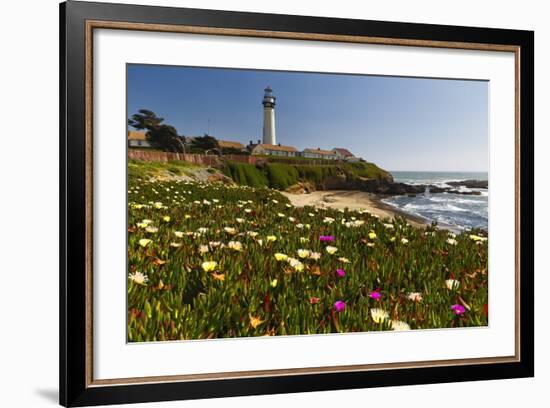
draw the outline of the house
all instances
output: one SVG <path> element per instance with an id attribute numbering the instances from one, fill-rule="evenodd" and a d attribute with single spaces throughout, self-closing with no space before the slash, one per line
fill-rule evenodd
<path id="1" fill-rule="evenodd" d="M 319 148 L 316 149 L 312 148 L 307 148 L 302 151 L 302 156 L 306 158 L 322 159 L 329 160 L 335 160 L 337 159 L 337 155 L 334 151 L 330 150 L 323 150 Z"/>
<path id="2" fill-rule="evenodd" d="M 254 145 L 251 145 L 251 155 L 268 155 L 290 157 L 296 157 L 298 154 L 297 150 L 294 147 L 281 145 L 280 144 L 276 145 L 266 144 L 258 144 Z"/>
<path id="3" fill-rule="evenodd" d="M 218 144 L 220 149 L 223 151 L 237 151 L 241 152 L 246 150 L 245 146 L 242 143 L 234 141 L 218 140 Z"/>
<path id="4" fill-rule="evenodd" d="M 146 137 L 146 133 L 142 131 L 128 131 L 128 147 L 152 147 Z"/>
<path id="5" fill-rule="evenodd" d="M 355 157 L 350 151 L 344 148 L 334 148 L 333 150 L 336 154 L 338 160 L 342 160 L 350 162 L 359 162 L 361 159 L 359 157 Z"/>

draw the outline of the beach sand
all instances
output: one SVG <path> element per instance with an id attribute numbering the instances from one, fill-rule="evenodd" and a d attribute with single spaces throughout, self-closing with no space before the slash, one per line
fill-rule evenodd
<path id="1" fill-rule="evenodd" d="M 375 194 L 359 191 L 348 191 L 333 190 L 329 191 L 315 191 L 311 193 L 298 194 L 294 194 L 286 192 L 280 192 L 290 199 L 291 204 L 297 207 L 310 206 L 322 208 L 326 208 L 358 210 L 364 209 L 381 218 L 392 218 L 396 215 L 402 216 L 411 224 L 417 227 L 424 227 L 429 224 L 423 218 L 405 213 L 381 201 L 382 197 Z"/>

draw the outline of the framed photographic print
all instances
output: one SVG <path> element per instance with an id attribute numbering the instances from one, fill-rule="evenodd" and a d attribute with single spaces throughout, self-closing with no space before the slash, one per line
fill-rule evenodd
<path id="1" fill-rule="evenodd" d="M 66 406 L 77 406 L 523 377 L 534 376 L 533 263 L 533 153 L 534 33 L 525 31 L 126 5 L 69 1 L 61 5 L 61 100 L 60 403 Z"/>

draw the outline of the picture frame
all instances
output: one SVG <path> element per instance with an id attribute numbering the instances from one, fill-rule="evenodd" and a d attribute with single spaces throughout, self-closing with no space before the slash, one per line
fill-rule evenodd
<path id="1" fill-rule="evenodd" d="M 60 356 L 60 405 L 81 406 L 315 391 L 528 377 L 534 376 L 534 44 L 534 32 L 528 31 L 312 17 L 69 1 L 60 5 Z M 94 377 L 94 356 L 98 346 L 94 342 L 94 238 L 94 167 L 101 165 L 94 155 L 94 52 L 94 32 L 101 29 L 148 33 L 165 33 L 238 38 L 254 38 L 344 44 L 365 44 L 389 47 L 407 47 L 412 50 L 424 49 L 469 50 L 513 53 L 515 62 L 514 139 L 515 244 L 514 353 L 506 356 L 412 361 L 369 365 L 361 364 L 207 373 L 183 375 L 128 376 L 124 378 L 98 379 Z M 125 164 L 126 158 L 120 156 L 120 163 Z"/>

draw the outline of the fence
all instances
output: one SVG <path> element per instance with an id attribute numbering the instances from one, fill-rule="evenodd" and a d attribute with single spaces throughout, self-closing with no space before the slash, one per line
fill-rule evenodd
<path id="1" fill-rule="evenodd" d="M 215 155 L 191 154 L 167 152 L 143 150 L 132 149 L 128 149 L 128 158 L 136 160 L 165 162 L 172 161 L 184 161 L 199 165 L 212 166 L 220 165 L 225 160 L 251 164 L 256 164 L 262 162 L 266 160 L 255 156 L 243 155 L 232 155 L 234 154 L 219 156 Z"/>

